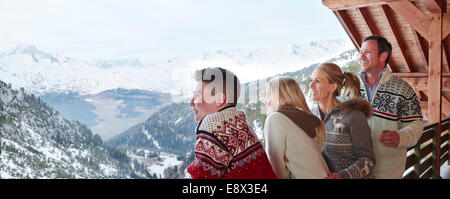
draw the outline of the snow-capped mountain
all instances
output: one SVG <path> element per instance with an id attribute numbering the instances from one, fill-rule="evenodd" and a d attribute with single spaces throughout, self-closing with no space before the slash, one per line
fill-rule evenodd
<path id="1" fill-rule="evenodd" d="M 100 67 L 107 68 L 115 67 L 120 66 L 130 66 L 137 67 L 141 67 L 145 66 L 140 62 L 140 60 L 136 58 L 127 58 L 125 59 L 118 59 L 104 60 L 100 60 L 96 61 L 95 65 Z"/>
<path id="2" fill-rule="evenodd" d="M 73 59 L 44 52 L 31 45 L 26 47 L 19 46 L 12 50 L 3 53 L 0 57 L 0 76 L 1 80 L 12 84 L 17 89 L 22 87 L 34 94 L 41 95 L 48 93 L 64 93 L 71 92 L 83 94 L 95 94 L 107 90 L 120 88 L 135 89 L 155 91 L 166 90 L 168 81 L 166 76 L 171 75 L 165 69 L 158 67 L 142 67 L 138 59 L 124 60 L 113 60 L 93 63 L 86 61 Z"/>
<path id="3" fill-rule="evenodd" d="M 0 55 L 0 80 L 10 83 L 15 89 L 24 88 L 29 93 L 33 93 L 59 111 L 65 118 L 80 121 L 106 140 L 132 126 L 145 120 L 161 105 L 172 102 L 171 96 L 166 93 L 156 92 L 163 89 L 159 86 L 166 86 L 163 81 L 169 81 L 163 74 L 170 74 L 162 68 L 143 67 L 139 60 L 134 58 L 128 59 L 99 61 L 92 63 L 52 54 L 37 49 L 34 45 L 24 47 L 20 46 Z"/>
<path id="4" fill-rule="evenodd" d="M 353 48 L 351 43 L 343 40 L 333 40 L 329 41 L 323 41 L 299 43 L 292 43 L 258 49 L 223 49 L 212 52 L 203 52 L 190 54 L 185 57 L 179 57 L 168 60 L 167 63 L 184 63 L 191 68 L 215 67 L 219 66 L 232 70 L 241 80 L 241 82 L 247 82 L 282 73 L 296 71 L 315 63 L 319 63 L 337 56 L 346 51 Z"/>
<path id="5" fill-rule="evenodd" d="M 162 63 L 157 63 L 154 65 L 168 67 L 174 69 L 171 78 L 177 81 L 172 82 L 173 88 L 180 89 L 169 91 L 170 93 L 174 93 L 180 98 L 185 98 L 191 95 L 193 82 L 188 74 L 192 74 L 196 70 L 207 67 L 221 67 L 226 68 L 234 72 L 242 82 L 248 82 L 283 73 L 288 72 L 296 71 L 315 63 L 323 62 L 334 57 L 338 57 L 341 53 L 354 48 L 350 42 L 342 40 L 333 40 L 329 41 L 323 41 L 299 43 L 292 43 L 258 49 L 244 49 L 240 48 L 230 49 L 222 49 L 211 52 L 198 52 L 176 57 L 169 59 Z M 187 85 L 192 87 L 186 87 Z"/>
<path id="6" fill-rule="evenodd" d="M 351 43 L 341 40 L 299 43 L 291 43 L 272 47 L 253 50 L 249 49 L 225 49 L 208 52 L 191 53 L 184 56 L 179 56 L 151 65 L 144 65 L 136 58 L 125 59 L 86 61 L 71 58 L 43 51 L 32 45 L 26 46 L 19 46 L 0 55 L 0 80 L 10 83 L 15 89 L 24 88 L 28 92 L 39 96 L 69 119 L 81 121 L 106 140 L 132 126 L 145 120 L 160 106 L 174 101 L 178 102 L 184 100 L 192 95 L 193 81 L 192 75 L 195 70 L 206 67 L 225 67 L 235 72 L 242 82 L 253 81 L 285 72 L 296 71 L 313 63 L 321 62 L 337 56 L 345 50 L 351 48 Z M 111 91 L 122 92 L 121 97 L 110 98 L 102 93 Z M 158 103 L 149 104 L 140 102 L 159 95 Z M 130 95 L 126 90 L 136 92 Z M 156 94 L 146 94 L 151 90 Z M 164 93 L 172 94 L 168 98 Z M 131 105 L 135 102 L 141 105 Z"/>
<path id="7" fill-rule="evenodd" d="M 329 41 L 323 41 L 299 43 L 292 43 L 260 49 L 222 49 L 211 52 L 205 52 L 191 53 L 148 65 L 143 64 L 136 58 L 108 60 L 99 60 L 89 61 L 76 59 L 46 52 L 33 46 L 19 46 L 0 55 L 0 79 L 13 85 L 17 88 L 23 87 L 31 93 L 39 95 L 50 93 L 61 93 L 74 92 L 82 95 L 99 93 L 103 91 L 121 88 L 155 91 L 169 93 L 182 99 L 191 94 L 194 82 L 191 77 L 195 70 L 206 67 L 225 67 L 234 72 L 243 82 L 250 81 L 285 72 L 295 71 L 312 64 L 324 61 L 336 56 L 345 51 L 353 48 L 350 42 L 342 40 L 333 40 Z"/>
<path id="8" fill-rule="evenodd" d="M 76 121 L 69 121 L 63 118 L 57 111 L 50 107 L 33 94 L 26 94 L 24 89 L 16 90 L 12 89 L 11 85 L 0 81 L 0 178 L 125 178 L 150 177 L 150 175 L 141 164 L 131 161 L 126 154 L 105 144 L 99 136 L 94 134 L 84 125 Z"/>

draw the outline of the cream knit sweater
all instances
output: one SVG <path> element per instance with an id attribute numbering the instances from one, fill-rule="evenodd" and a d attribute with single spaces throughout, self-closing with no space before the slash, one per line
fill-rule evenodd
<path id="1" fill-rule="evenodd" d="M 265 144 L 265 148 L 273 169 L 279 178 L 285 178 L 318 179 L 327 177 L 329 172 L 328 168 L 319 148 L 313 138 L 309 137 L 305 132 L 286 116 L 278 112 L 273 112 L 267 117 L 264 128 Z M 288 162 L 283 159 L 287 158 Z"/>
<path id="2" fill-rule="evenodd" d="M 377 163 L 375 169 L 376 178 L 387 178 L 391 179 L 395 178 L 400 179 L 405 171 L 406 155 L 407 148 L 416 145 L 422 134 L 423 130 L 422 115 L 419 100 L 411 86 L 403 80 L 393 75 L 387 69 L 382 75 L 371 102 L 374 111 L 373 116 L 368 121 L 371 131 L 375 154 Z M 398 147 L 386 147 L 379 141 L 379 137 L 383 130 L 396 130 L 399 134 L 400 142 Z M 362 98 L 367 99 L 367 94 L 361 78 L 361 88 L 360 92 Z"/>

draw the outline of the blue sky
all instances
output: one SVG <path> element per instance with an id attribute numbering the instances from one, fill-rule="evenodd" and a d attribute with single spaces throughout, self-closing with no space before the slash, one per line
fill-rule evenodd
<path id="1" fill-rule="evenodd" d="M 291 42 L 298 42 L 319 40 L 348 39 L 343 29 L 331 11 L 323 5 L 320 0 L 229 0 L 225 1 L 211 0 L 99 0 L 26 0 L 10 1 L 2 0 L 0 4 L 0 50 L 6 50 L 14 47 L 19 44 L 33 44 L 38 48 L 54 53 L 85 60 L 136 57 L 146 64 L 191 52 L 212 51 L 220 49 L 235 48 L 254 49 Z"/>

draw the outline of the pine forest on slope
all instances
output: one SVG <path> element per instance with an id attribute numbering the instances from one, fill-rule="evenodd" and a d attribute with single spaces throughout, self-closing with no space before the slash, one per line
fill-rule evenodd
<path id="1" fill-rule="evenodd" d="M 146 178 L 151 177 L 142 165 L 129 159 L 126 154 L 105 144 L 99 136 L 94 134 L 84 125 L 76 121 L 69 121 L 65 119 L 56 111 L 33 94 L 26 94 L 24 89 L 16 90 L 11 89 L 11 85 L 0 81 L 0 178 Z"/>

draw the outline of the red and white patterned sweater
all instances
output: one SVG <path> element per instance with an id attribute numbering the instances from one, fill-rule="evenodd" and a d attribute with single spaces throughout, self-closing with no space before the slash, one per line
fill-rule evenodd
<path id="1" fill-rule="evenodd" d="M 205 116 L 198 125 L 196 131 L 196 143 L 194 152 L 196 158 L 193 164 L 190 165 L 187 170 L 193 179 L 197 179 L 201 178 L 208 179 L 214 178 L 237 179 L 269 179 L 276 178 L 263 147 L 256 135 L 248 123 L 245 114 L 234 107 L 229 107 L 218 112 Z"/>

